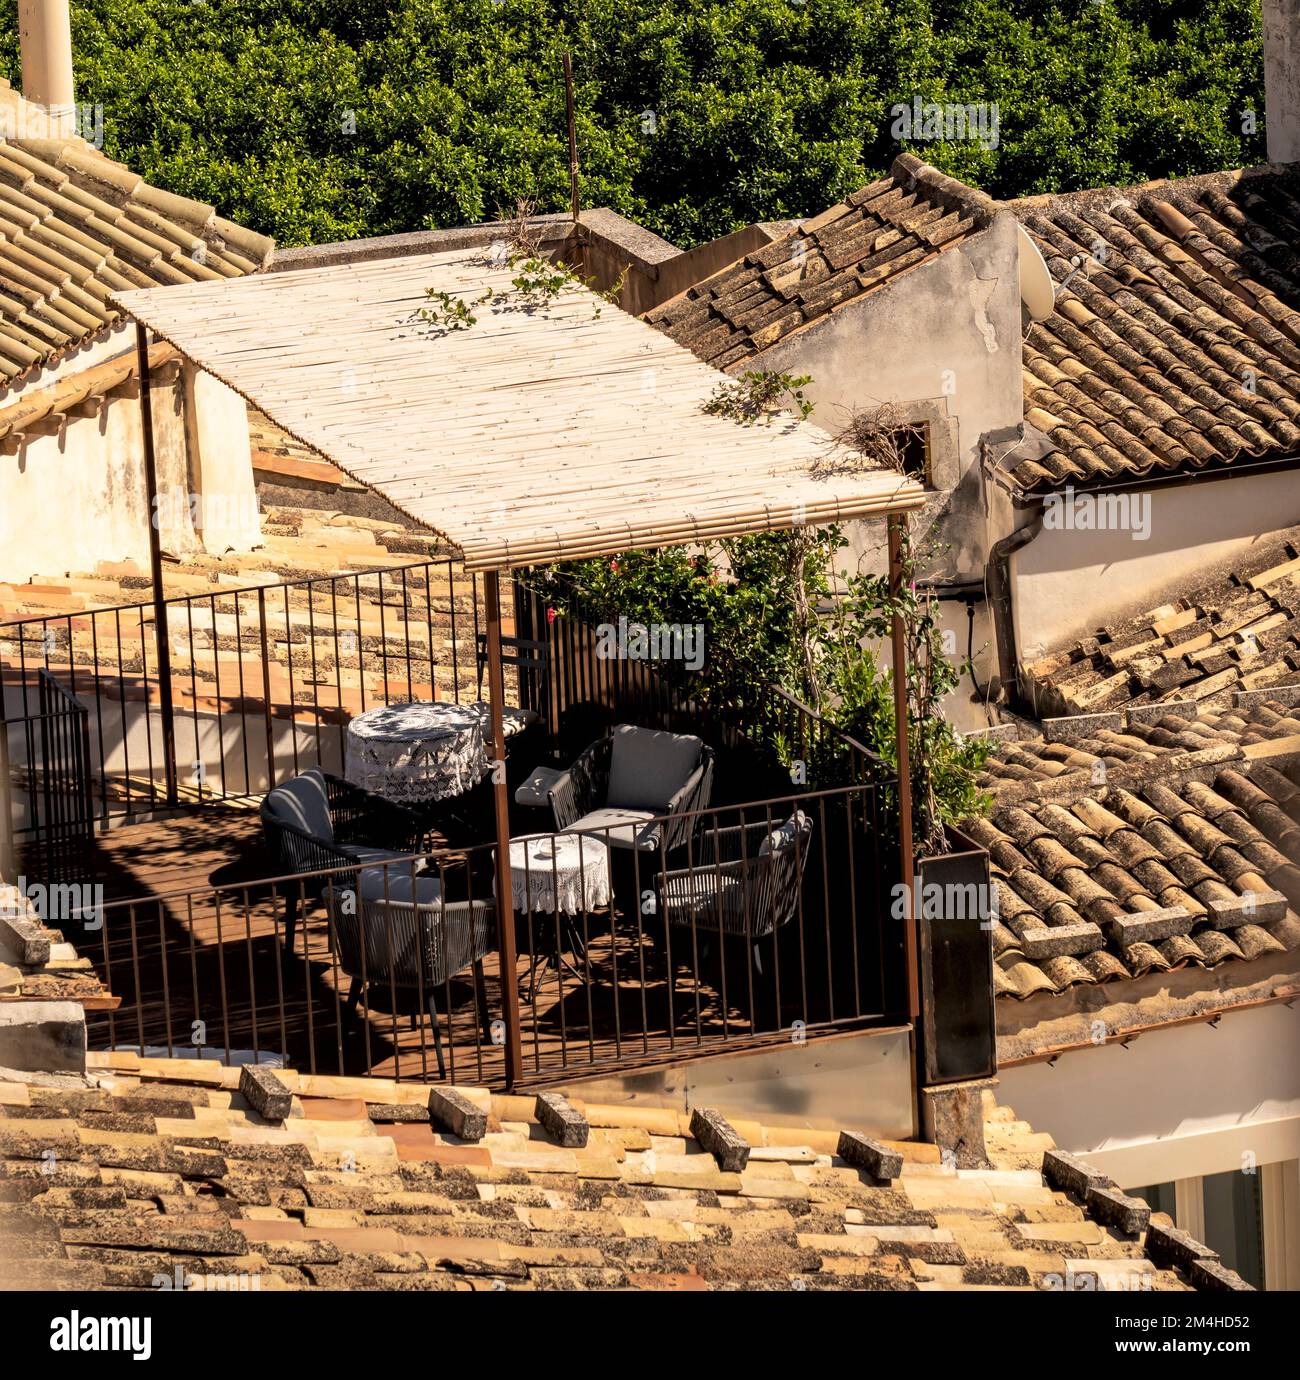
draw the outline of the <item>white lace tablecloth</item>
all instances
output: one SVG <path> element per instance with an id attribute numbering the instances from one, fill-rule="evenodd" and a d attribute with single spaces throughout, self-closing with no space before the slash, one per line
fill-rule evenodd
<path id="1" fill-rule="evenodd" d="M 520 912 L 537 911 L 577 914 L 608 906 L 611 896 L 607 846 L 598 839 L 572 834 L 546 834 L 512 840 L 509 851 L 514 908 Z"/>
<path id="2" fill-rule="evenodd" d="M 409 804 L 448 799 L 473 788 L 490 770 L 485 731 L 487 717 L 481 705 L 443 702 L 416 702 L 368 710 L 348 722 L 344 774 L 349 782 L 398 803 Z"/>

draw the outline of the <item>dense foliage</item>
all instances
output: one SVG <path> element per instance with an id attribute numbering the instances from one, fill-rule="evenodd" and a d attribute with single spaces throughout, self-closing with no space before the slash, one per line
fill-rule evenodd
<path id="1" fill-rule="evenodd" d="M 839 528 L 768 533 L 725 541 L 696 554 L 681 547 L 572 562 L 531 573 L 530 584 L 557 613 L 576 613 L 590 624 L 697 627 L 703 629 L 703 665 L 692 671 L 678 659 L 659 662 L 658 674 L 688 689 L 694 702 L 715 710 L 740 710 L 745 723 L 762 729 L 768 745 L 787 767 L 793 764 L 794 745 L 783 740 L 780 714 L 769 715 L 764 688 L 773 684 L 810 704 L 821 716 L 893 765 L 897 762 L 892 674 L 881 667 L 871 649 L 887 642 L 895 610 L 902 615 L 907 636 L 910 754 L 918 851 L 926 853 L 942 849 L 942 826 L 988 808 L 975 779 L 989 752 L 987 741 L 961 739 L 942 715 L 939 705 L 967 670 L 944 657 L 934 602 L 917 590 L 910 549 L 906 552 L 903 590 L 893 597 L 887 577 L 839 568 L 847 542 Z M 821 786 L 845 781 L 852 763 L 839 736 L 829 736 L 814 753 L 813 778 Z M 828 572 L 838 570 L 835 598 Z"/>
<path id="2" fill-rule="evenodd" d="M 812 214 L 886 168 L 899 147 L 891 135 L 891 105 L 912 100 L 998 103 L 998 147 L 974 141 L 909 145 L 939 167 L 1004 196 L 1216 169 L 1261 160 L 1264 144 L 1258 0 L 520 0 L 76 0 L 73 18 L 79 100 L 103 105 L 107 151 L 165 187 L 212 202 L 233 217 L 292 245 L 488 219 L 523 195 L 552 210 L 568 204 L 561 52 L 574 52 L 584 205 L 606 204 L 685 246 L 755 220 Z M 0 0 L 0 68 L 18 80 L 15 0 Z"/>

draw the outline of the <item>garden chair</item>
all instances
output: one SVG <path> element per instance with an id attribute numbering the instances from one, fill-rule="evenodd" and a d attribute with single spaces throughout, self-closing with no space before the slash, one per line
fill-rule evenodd
<path id="1" fill-rule="evenodd" d="M 491 1040 L 482 959 L 497 946 L 496 906 L 492 898 L 446 902 L 439 878 L 413 875 L 409 864 L 361 868 L 353 879 L 334 878 L 325 890 L 332 949 L 351 981 L 345 1009 L 351 1016 L 368 986 L 421 991 L 432 1024 L 439 1077 L 446 1076 L 436 992 L 453 976 L 472 965 L 478 1012 L 487 1042 Z"/>
<path id="2" fill-rule="evenodd" d="M 812 820 L 801 811 L 774 829 L 764 822 L 703 831 L 694 845 L 690 867 L 660 873 L 656 883 L 660 913 L 670 926 L 694 927 L 698 938 L 705 942 L 715 936 L 744 938 L 750 942 L 758 959 L 758 942 L 774 934 L 796 915 L 812 830 Z"/>
<path id="3" fill-rule="evenodd" d="M 668 852 L 686 842 L 696 828 L 698 817 L 691 812 L 707 809 L 711 795 L 714 753 L 700 738 L 622 724 L 615 727 L 610 735 L 591 744 L 570 767 L 551 782 L 548 793 L 557 832 L 591 833 L 616 848 Z"/>
<path id="4" fill-rule="evenodd" d="M 304 875 L 348 865 L 377 863 L 406 857 L 421 850 L 426 828 L 417 814 L 314 767 L 267 793 L 259 809 L 266 844 L 282 874 Z M 299 888 L 286 887 L 284 954 L 292 955 L 298 912 L 298 890 L 317 898 L 325 879 L 314 877 Z"/>

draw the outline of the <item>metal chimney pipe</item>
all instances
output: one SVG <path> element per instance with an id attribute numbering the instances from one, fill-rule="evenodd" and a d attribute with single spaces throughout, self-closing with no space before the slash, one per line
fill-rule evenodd
<path id="1" fill-rule="evenodd" d="M 18 10 L 23 94 L 26 100 L 43 107 L 56 122 L 71 124 L 75 109 L 69 0 L 19 0 Z"/>

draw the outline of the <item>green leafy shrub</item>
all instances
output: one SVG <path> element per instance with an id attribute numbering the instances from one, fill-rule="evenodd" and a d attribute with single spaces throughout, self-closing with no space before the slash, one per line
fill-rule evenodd
<path id="1" fill-rule="evenodd" d="M 903 594 L 892 597 L 887 576 L 842 572 L 835 598 L 829 574 L 847 542 L 839 527 L 761 534 L 723 541 L 705 551 L 676 547 L 566 563 L 531 573 L 529 583 L 555 611 L 575 613 L 590 623 L 701 624 L 706 655 L 700 671 L 690 672 L 679 660 L 660 663 L 657 671 L 670 682 L 686 688 L 702 708 L 739 711 L 743 718 L 761 725 L 768 748 L 787 767 L 798 754 L 779 714 L 770 715 L 769 684 L 790 692 L 895 768 L 896 746 L 892 674 L 881 666 L 872 648 L 888 639 L 895 610 L 902 614 L 907 632 L 909 664 L 909 747 L 918 852 L 941 850 L 943 825 L 986 811 L 989 802 L 975 782 L 988 754 L 987 742 L 960 737 L 941 713 L 940 704 L 968 668 L 952 664 L 943 653 L 934 603 L 916 590 L 911 552 L 907 553 Z M 853 765 L 842 739 L 832 736 L 815 746 L 810 778 L 824 785 L 848 783 Z"/>
<path id="2" fill-rule="evenodd" d="M 78 0 L 72 10 L 78 100 L 103 105 L 107 152 L 162 187 L 212 203 L 228 215 L 292 246 L 481 221 L 524 196 L 546 211 L 568 207 L 569 185 L 561 54 L 573 52 L 583 205 L 609 205 L 685 248 L 749 223 L 814 214 L 886 170 L 899 148 L 891 134 L 891 107 L 911 100 L 998 103 L 1000 139 L 995 149 L 973 141 L 909 145 L 929 163 L 1003 197 L 1214 170 L 1263 161 L 1263 92 L 1258 0 L 660 0 L 134 0 Z M 0 0 L 0 67 L 17 83 L 19 67 L 15 0 Z"/>

